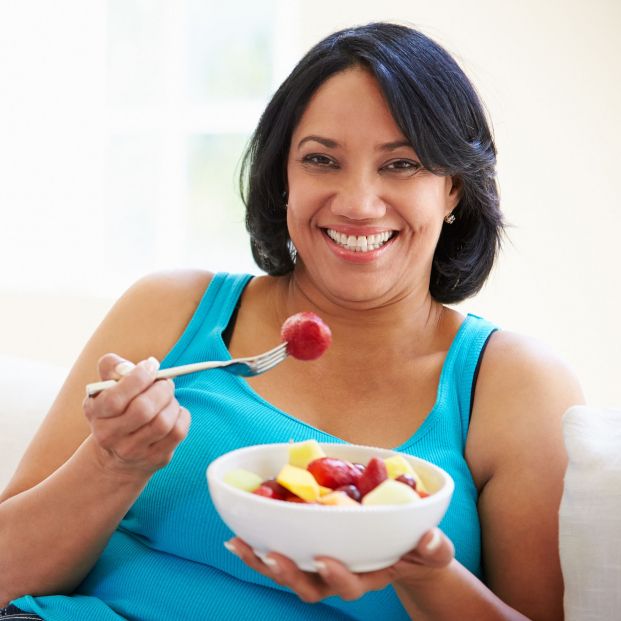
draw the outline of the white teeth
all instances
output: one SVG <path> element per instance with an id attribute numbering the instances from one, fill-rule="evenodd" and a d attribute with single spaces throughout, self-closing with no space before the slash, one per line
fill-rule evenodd
<path id="1" fill-rule="evenodd" d="M 340 245 L 351 251 L 364 252 L 374 250 L 380 247 L 390 239 L 394 233 L 393 231 L 384 231 L 380 233 L 368 236 L 359 236 L 347 235 L 338 232 L 332 229 L 326 229 L 328 236 Z"/>

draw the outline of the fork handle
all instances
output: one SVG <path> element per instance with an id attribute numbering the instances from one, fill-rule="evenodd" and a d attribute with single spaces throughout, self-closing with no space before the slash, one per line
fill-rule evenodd
<path id="1" fill-rule="evenodd" d="M 113 386 L 117 384 L 117 380 L 108 380 L 87 384 L 86 389 L 86 397 L 93 397 L 97 395 L 104 390 Z"/>
<path id="2" fill-rule="evenodd" d="M 166 379 L 199 371 L 227 366 L 235 362 L 239 362 L 239 360 L 227 360 L 223 361 L 208 361 L 183 365 L 159 370 L 154 379 Z M 104 390 L 117 384 L 118 380 L 107 380 L 88 384 L 86 387 L 86 393 L 87 397 L 94 397 Z"/>

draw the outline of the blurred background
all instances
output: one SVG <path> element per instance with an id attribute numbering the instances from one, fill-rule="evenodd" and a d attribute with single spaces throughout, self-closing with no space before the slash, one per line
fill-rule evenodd
<path id="1" fill-rule="evenodd" d="M 393 1 L 382 9 L 377 1 L 277 0 L 217 2 L 203 0 L 0 0 L 0 355 L 68 368 L 112 303 L 136 278 L 156 270 L 184 267 L 259 273 L 250 256 L 237 184 L 240 156 L 267 100 L 301 55 L 321 37 L 339 28 L 378 19 L 412 24 L 450 50 L 480 91 L 493 123 L 499 154 L 499 178 L 503 207 L 511 227 L 500 261 L 483 293 L 458 307 L 544 341 L 574 367 L 592 404 L 621 406 L 621 342 L 620 317 L 618 148 L 621 143 L 621 36 L 621 3 L 617 0 L 549 0 Z"/>

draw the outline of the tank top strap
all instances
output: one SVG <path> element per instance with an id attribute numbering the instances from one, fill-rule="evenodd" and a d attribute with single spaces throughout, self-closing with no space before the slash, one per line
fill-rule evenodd
<path id="1" fill-rule="evenodd" d="M 222 359 L 228 351 L 221 338 L 222 333 L 228 324 L 246 284 L 253 276 L 249 274 L 216 273 L 211 280 L 182 336 L 162 361 L 161 368 L 204 360 L 215 359 Z"/>
<path id="2" fill-rule="evenodd" d="M 453 403 L 453 407 L 459 414 L 461 431 L 462 447 L 465 446 L 470 420 L 475 387 L 479 368 L 485 348 L 492 333 L 500 328 L 485 319 L 473 314 L 468 314 L 458 332 L 445 360 L 446 372 L 442 374 L 442 381 L 446 384 L 442 388 L 442 392 L 448 396 Z"/>

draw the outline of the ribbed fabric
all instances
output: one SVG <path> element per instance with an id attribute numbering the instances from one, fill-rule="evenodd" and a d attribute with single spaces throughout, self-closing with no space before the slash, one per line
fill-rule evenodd
<path id="1" fill-rule="evenodd" d="M 223 453 L 246 445 L 314 439 L 326 442 L 343 441 L 277 409 L 260 397 L 245 380 L 218 370 L 176 378 L 176 397 L 192 414 L 191 430 L 168 466 L 155 474 L 110 540 L 97 564 L 73 596 L 23 597 L 13 603 L 21 609 L 37 613 L 49 621 L 118 621 L 122 619 L 146 621 L 179 620 L 272 621 L 279 618 L 309 621 L 334 621 L 349 619 L 367 621 L 408 619 L 392 587 L 368 594 L 353 603 L 333 597 L 313 605 L 302 603 L 295 594 L 246 567 L 243 563 L 222 546 L 232 535 L 214 510 L 208 491 L 204 472 L 211 461 Z M 447 513 L 440 526 L 454 542 L 457 559 L 476 575 L 481 575 L 479 526 L 476 489 L 463 455 L 469 421 L 472 382 L 479 357 L 494 326 L 479 317 L 468 315 L 453 341 L 442 368 L 436 403 L 416 433 L 396 449 L 432 461 L 447 470 L 455 480 L 455 492 Z M 216 274 L 181 338 L 162 362 L 162 368 L 209 359 L 231 358 L 221 337 L 249 275 Z"/>

